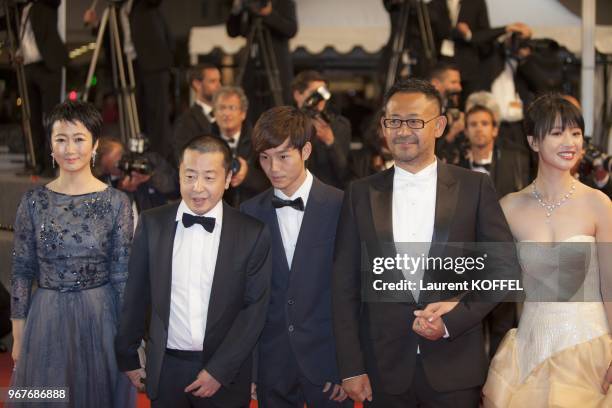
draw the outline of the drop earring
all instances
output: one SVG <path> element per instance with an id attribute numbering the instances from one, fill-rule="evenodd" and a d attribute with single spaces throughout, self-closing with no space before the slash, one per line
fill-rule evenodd
<path id="1" fill-rule="evenodd" d="M 55 166 L 55 160 L 53 154 L 54 153 L 51 153 L 52 161 L 52 167 L 54 170 Z"/>
<path id="2" fill-rule="evenodd" d="M 92 167 L 95 167 L 96 151 L 94 150 L 92 154 Z"/>

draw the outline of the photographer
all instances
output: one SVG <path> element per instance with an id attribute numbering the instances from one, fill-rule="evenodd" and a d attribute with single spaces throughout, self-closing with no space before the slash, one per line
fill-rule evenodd
<path id="1" fill-rule="evenodd" d="M 291 0 L 234 0 L 232 11 L 226 23 L 227 32 L 230 37 L 242 36 L 247 37 L 251 31 L 255 19 L 261 18 L 263 28 L 269 32 L 271 40 L 271 47 L 277 63 L 284 102 L 288 104 L 291 99 L 290 86 L 293 74 L 293 67 L 289 47 L 289 41 L 297 32 L 297 19 L 295 2 Z M 245 69 L 242 86 L 251 102 L 250 121 L 254 122 L 263 112 L 274 105 L 271 95 L 261 56 L 260 44 L 255 43 Z"/>
<path id="2" fill-rule="evenodd" d="M 154 152 L 147 152 L 140 156 L 133 156 L 129 154 L 121 141 L 113 137 L 103 137 L 99 139 L 98 156 L 94 170 L 95 176 L 106 183 L 127 193 L 133 205 L 135 218 L 142 211 L 163 205 L 167 203 L 167 196 L 175 196 L 178 189 L 176 173 L 167 162 Z"/>
<path id="3" fill-rule="evenodd" d="M 447 124 L 444 135 L 436 141 L 436 153 L 440 159 L 448 163 L 454 164 L 458 164 L 465 146 L 467 142 L 463 133 L 465 126 L 465 115 L 460 108 L 460 100 L 462 88 L 461 81 L 461 75 L 459 69 L 456 65 L 445 62 L 439 62 L 430 72 L 428 78 L 430 82 L 442 96 L 443 104 L 443 110 L 447 117 Z"/>
<path id="4" fill-rule="evenodd" d="M 313 118 L 313 122 L 316 132 L 312 142 L 313 150 L 308 162 L 308 169 L 323 182 L 338 188 L 343 189 L 345 185 L 349 169 L 349 157 L 351 134 L 351 125 L 347 118 L 341 115 L 333 113 L 327 109 L 327 100 L 330 96 L 326 79 L 319 73 L 315 71 L 302 71 L 297 75 L 292 84 L 293 99 L 298 108 L 305 110 Z"/>
<path id="5" fill-rule="evenodd" d="M 60 36 L 57 28 L 58 20 L 58 10 L 61 0 L 45 0 L 33 1 L 24 2 L 20 15 L 20 20 L 16 35 L 19 47 L 17 54 L 11 56 L 14 63 L 24 65 L 27 89 L 31 115 L 30 120 L 34 150 L 37 166 L 34 173 L 53 178 L 54 174 L 52 166 L 50 145 L 47 141 L 43 127 L 43 118 L 56 104 L 60 102 L 62 82 L 62 68 L 69 62 L 68 53 L 65 45 Z M 0 21 L 0 30 L 6 30 L 6 21 L 4 17 Z"/>
<path id="6" fill-rule="evenodd" d="M 213 105 L 215 121 L 213 128 L 213 135 L 225 141 L 229 146 L 233 155 L 232 170 L 232 176 L 229 189 L 224 193 L 224 200 L 229 204 L 237 208 L 241 203 L 263 191 L 270 186 L 267 178 L 261 169 L 257 155 L 253 152 L 251 140 L 252 127 L 246 119 L 247 112 L 249 105 L 248 100 L 243 90 L 239 87 L 223 86 L 215 94 L 213 98 Z"/>

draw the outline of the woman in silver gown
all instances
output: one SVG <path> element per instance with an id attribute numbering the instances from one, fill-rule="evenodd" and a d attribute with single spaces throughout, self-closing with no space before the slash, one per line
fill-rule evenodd
<path id="1" fill-rule="evenodd" d="M 58 406 L 85 407 L 135 407 L 135 391 L 126 376 L 119 372 L 115 361 L 114 340 L 124 285 L 127 279 L 127 265 L 133 229 L 132 211 L 128 197 L 98 180 L 92 174 L 90 164 L 94 158 L 102 122 L 101 116 L 93 105 L 83 102 L 65 102 L 55 107 L 46 120 L 45 126 L 51 144 L 53 160 L 59 168 L 59 176 L 48 184 L 35 188 L 24 195 L 18 209 L 15 223 L 13 264 L 11 281 L 12 299 L 11 311 L 14 339 L 12 354 L 15 364 L 11 387 L 67 388 L 69 405 L 56 401 Z M 31 293 L 34 281 L 38 288 Z M 44 406 L 56 405 L 49 400 Z"/>

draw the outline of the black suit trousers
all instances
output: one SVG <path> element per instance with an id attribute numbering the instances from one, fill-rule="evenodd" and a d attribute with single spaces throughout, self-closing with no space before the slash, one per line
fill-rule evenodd
<path id="1" fill-rule="evenodd" d="M 372 402 L 365 402 L 364 408 L 410 408 L 414 407 L 425 408 L 478 408 L 480 400 L 480 387 L 466 389 L 449 392 L 440 392 L 433 389 L 427 379 L 420 356 L 417 356 L 415 370 L 411 386 L 407 392 L 398 395 L 379 392 L 373 392 Z"/>
<path id="2" fill-rule="evenodd" d="M 31 113 L 30 124 L 32 133 L 34 152 L 38 166 L 44 169 L 50 169 L 52 165 L 51 160 L 51 149 L 50 144 L 46 137 L 43 125 L 43 121 L 44 115 L 48 114 L 54 106 L 60 102 L 61 96 L 61 70 L 50 70 L 41 62 L 25 65 L 25 73 L 27 84 L 27 89 Z"/>

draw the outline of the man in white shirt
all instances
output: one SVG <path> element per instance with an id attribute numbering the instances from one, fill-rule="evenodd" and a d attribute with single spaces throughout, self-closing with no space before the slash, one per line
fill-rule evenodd
<path id="1" fill-rule="evenodd" d="M 271 267 L 269 232 L 262 223 L 233 209 L 221 200 L 231 180 L 231 154 L 226 144 L 210 135 L 193 140 L 186 146 L 181 156 L 180 171 L 181 202 L 160 207 L 142 213 L 135 233 L 123 308 L 116 343 L 116 351 L 119 368 L 127 373 L 135 387 L 142 388 L 144 383 L 153 407 L 247 407 L 250 399 L 251 355 L 264 323 L 268 302 Z M 140 369 L 137 349 L 145 335 L 148 309 L 150 313 L 146 352 L 146 369 Z"/>
<path id="2" fill-rule="evenodd" d="M 195 101 L 193 105 L 179 117 L 175 123 L 172 142 L 176 158 L 180 153 L 184 145 L 197 136 L 212 135 L 212 129 L 215 122 L 213 107 L 213 96 L 221 88 L 221 74 L 218 68 L 214 65 L 208 63 L 204 63 L 190 68 L 188 75 L 189 84 L 194 93 Z"/>
<path id="3" fill-rule="evenodd" d="M 434 152 L 435 140 L 442 136 L 446 123 L 440 95 L 430 83 L 415 78 L 395 83 L 385 96 L 385 114 L 381 119 L 382 131 L 395 162 L 394 167 L 353 183 L 346 191 L 337 231 L 332 282 L 333 319 L 340 376 L 344 390 L 355 401 L 366 401 L 366 407 L 383 408 L 428 406 L 443 407 L 478 407 L 481 387 L 486 378 L 488 362 L 484 352 L 481 321 L 495 305 L 494 301 L 477 301 L 482 295 L 473 291 L 422 291 L 420 284 L 453 282 L 462 279 L 459 272 L 442 270 L 438 267 L 408 269 L 404 266 L 386 266 L 386 271 L 375 271 L 376 260 L 383 259 L 387 265 L 397 257 L 409 254 L 413 260 L 420 255 L 437 258 L 465 256 L 462 250 L 446 243 L 501 242 L 512 243 L 512 236 L 497 200 L 496 193 L 488 176 L 437 161 Z M 489 255 L 488 277 L 518 274 L 516 259 Z M 404 290 L 377 290 L 376 281 L 383 283 L 417 283 Z M 489 263 L 497 266 L 497 274 L 489 268 Z"/>
<path id="4" fill-rule="evenodd" d="M 271 301 L 264 330 L 257 347 L 258 361 L 256 387 L 258 402 L 262 408 L 284 408 L 303 407 L 305 403 L 312 407 L 352 407 L 340 385 L 331 320 L 331 279 L 333 248 L 343 192 L 323 183 L 305 168 L 312 151 L 311 141 L 314 136 L 312 121 L 307 114 L 295 107 L 283 106 L 267 110 L 259 119 L 253 132 L 253 147 L 258 154 L 261 166 L 273 187 L 241 205 L 241 210 L 265 223 L 271 231 L 273 262 Z"/>

